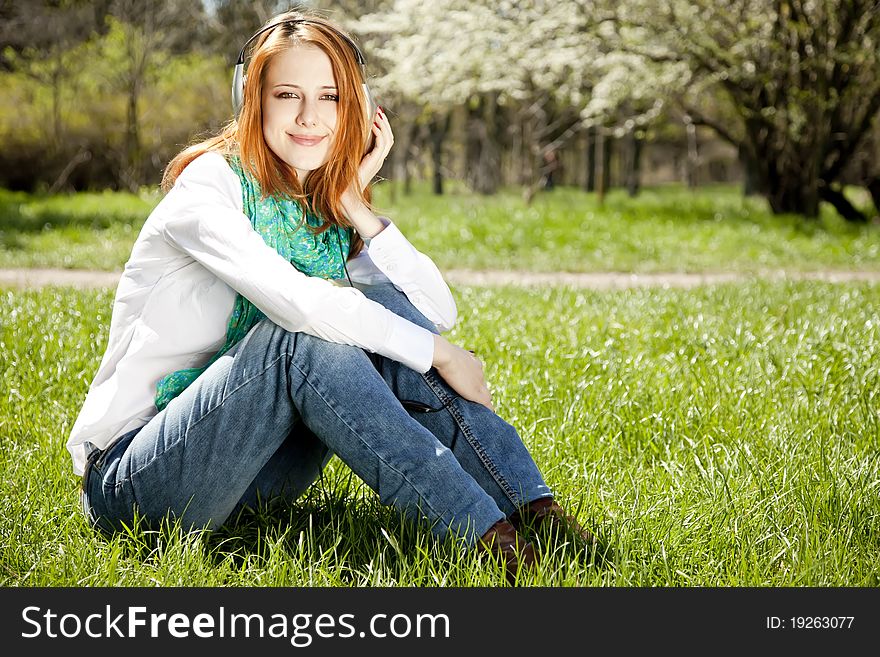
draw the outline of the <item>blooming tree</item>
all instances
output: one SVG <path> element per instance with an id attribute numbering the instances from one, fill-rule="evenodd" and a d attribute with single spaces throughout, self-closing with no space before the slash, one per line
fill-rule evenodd
<path id="1" fill-rule="evenodd" d="M 774 212 L 793 212 L 815 217 L 820 200 L 830 201 L 846 219 L 861 221 L 866 219 L 844 196 L 838 184 L 843 170 L 867 137 L 880 109 L 880 3 L 873 0 L 629 0 L 619 5 L 621 36 L 632 44 L 643 44 L 630 50 L 659 61 L 685 63 L 692 74 L 692 87 L 684 101 L 693 119 L 714 129 L 719 135 L 737 147 Z"/>
<path id="2" fill-rule="evenodd" d="M 361 17 L 348 25 L 383 64 L 385 72 L 370 83 L 384 96 L 405 99 L 436 115 L 447 115 L 457 106 L 468 105 L 477 121 L 478 158 L 472 161 L 478 190 L 491 193 L 498 184 L 498 115 L 507 116 L 523 146 L 525 167 L 523 181 L 533 186 L 539 177 L 543 154 L 564 144 L 575 132 L 589 125 L 607 125 L 625 100 L 646 99 L 644 103 L 630 103 L 640 120 L 657 112 L 656 93 L 663 78 L 648 71 L 652 66 L 640 55 L 610 52 L 607 37 L 614 33 L 605 26 L 612 14 L 605 0 L 575 0 L 552 2 L 546 0 L 502 1 L 440 0 L 428 3 L 417 0 L 397 0 L 389 10 Z"/>

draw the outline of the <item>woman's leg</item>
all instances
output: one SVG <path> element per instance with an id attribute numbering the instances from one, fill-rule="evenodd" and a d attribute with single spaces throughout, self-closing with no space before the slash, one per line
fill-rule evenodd
<path id="1" fill-rule="evenodd" d="M 450 451 L 432 433 L 408 415 L 361 348 L 333 343 L 302 333 L 290 333 L 265 320 L 256 326 L 233 353 L 217 360 L 202 376 L 126 442 L 110 448 L 88 472 L 86 484 L 93 513 L 105 524 L 131 523 L 134 507 L 148 521 L 157 522 L 169 513 L 183 520 L 185 526 L 215 526 L 223 523 L 300 421 L 375 491 L 384 504 L 392 504 L 412 517 L 425 516 L 439 535 L 451 530 L 471 544 L 505 515 Z"/>
<path id="2" fill-rule="evenodd" d="M 397 398 L 403 401 L 410 415 L 453 452 L 462 466 L 494 500 L 507 517 L 523 506 L 537 499 L 551 496 L 552 492 L 545 483 L 534 461 L 514 427 L 483 405 L 462 398 L 432 369 L 423 375 L 395 361 L 376 354 L 368 354 L 375 366 Z M 357 287 L 367 296 L 399 315 L 438 334 L 436 327 L 416 309 L 405 295 L 390 283 Z M 416 407 L 435 409 L 427 412 Z"/>
<path id="3" fill-rule="evenodd" d="M 232 516 L 245 507 L 255 508 L 259 502 L 280 498 L 292 502 L 299 498 L 319 476 L 334 453 L 300 420 L 292 429 L 285 440 L 259 472 L 233 510 Z"/>
<path id="4" fill-rule="evenodd" d="M 369 358 L 397 397 L 418 404 L 407 404 L 411 416 L 436 436 L 443 444 L 451 449 L 462 466 L 496 502 L 506 515 L 511 515 L 526 503 L 552 495 L 534 462 L 514 428 L 486 407 L 460 398 L 434 370 L 422 375 L 394 361 L 368 352 Z M 291 433 L 257 477 L 240 503 L 254 505 L 259 491 L 262 500 L 275 495 L 296 499 L 317 476 L 331 454 L 306 426 L 300 424 Z M 358 286 L 365 296 L 383 305 L 397 314 L 437 334 L 437 328 L 415 308 L 405 295 L 390 283 Z M 428 412 L 416 410 L 416 406 L 441 410 Z M 325 459 L 320 468 L 314 465 L 322 455 Z"/>
<path id="5" fill-rule="evenodd" d="M 389 386 L 414 418 L 453 451 L 464 469 L 488 492 L 512 522 L 511 530 L 535 529 L 544 534 L 564 534 L 589 547 L 596 544 L 595 537 L 562 509 L 543 480 L 538 469 L 514 428 L 485 406 L 462 398 L 432 369 L 422 375 L 399 363 L 375 354 L 369 354 L 370 358 Z M 437 328 L 416 309 L 405 295 L 390 283 L 378 285 L 357 285 L 365 295 L 403 317 L 437 334 Z"/>

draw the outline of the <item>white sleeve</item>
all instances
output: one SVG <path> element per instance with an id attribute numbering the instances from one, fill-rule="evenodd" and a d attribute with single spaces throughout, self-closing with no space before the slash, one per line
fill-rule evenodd
<path id="1" fill-rule="evenodd" d="M 385 217 L 379 217 L 385 228 L 371 239 L 366 239 L 364 249 L 355 257 L 348 261 L 348 271 L 353 280 L 370 284 L 386 279 L 394 284 L 397 289 L 405 293 L 414 306 L 442 332 L 450 330 L 455 324 L 457 317 L 457 308 L 453 295 L 433 261 L 426 255 L 416 250 L 393 222 Z"/>
<path id="2" fill-rule="evenodd" d="M 337 286 L 327 280 L 303 274 L 263 241 L 242 211 L 241 188 L 238 178 L 220 154 L 208 153 L 197 158 L 186 167 L 163 202 L 159 228 L 168 242 L 188 255 L 249 300 L 272 321 L 291 332 L 304 332 L 332 342 L 353 345 L 395 360 L 423 373 L 429 370 L 433 360 L 434 338 L 431 332 L 403 318 L 368 298 L 355 288 Z"/>

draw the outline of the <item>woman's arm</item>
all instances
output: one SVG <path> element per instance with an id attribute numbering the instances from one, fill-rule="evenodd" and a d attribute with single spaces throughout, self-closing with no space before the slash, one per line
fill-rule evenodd
<path id="1" fill-rule="evenodd" d="M 329 281 L 303 274 L 265 243 L 242 212 L 241 190 L 238 178 L 219 153 L 207 153 L 188 165 L 156 211 L 157 228 L 168 242 L 203 266 L 249 300 L 275 323 L 292 332 L 305 332 L 332 342 L 353 345 L 398 361 L 419 372 L 426 372 L 432 365 L 434 344 L 433 333 L 401 317 L 365 296 L 358 289 L 337 286 Z"/>
<path id="2" fill-rule="evenodd" d="M 451 329 L 457 318 L 457 309 L 452 294 L 435 264 L 425 255 L 416 250 L 389 219 L 378 217 L 366 206 L 362 192 L 379 172 L 394 143 L 394 137 L 388 120 L 381 107 L 377 110 L 373 127 L 375 139 L 373 147 L 363 158 L 359 166 L 357 179 L 350 184 L 340 199 L 341 211 L 369 246 L 352 260 L 349 275 L 364 274 L 367 279 L 374 277 L 377 269 L 400 290 L 404 292 L 416 308 L 442 332 Z"/>
<path id="3" fill-rule="evenodd" d="M 174 187 L 154 211 L 155 226 L 167 241 L 247 298 L 271 320 L 291 332 L 305 332 L 329 341 L 356 346 L 392 359 L 424 374 L 434 365 L 449 385 L 465 398 L 485 404 L 488 395 L 482 375 L 482 366 L 471 354 L 369 299 L 355 288 L 339 287 L 326 280 L 303 274 L 265 243 L 242 212 L 240 181 L 222 157 L 214 152 L 195 159 L 180 175 Z"/>
<path id="4" fill-rule="evenodd" d="M 390 281 L 398 289 L 405 293 L 414 306 L 442 332 L 450 330 L 457 320 L 457 307 L 451 291 L 438 268 L 428 256 L 416 250 L 390 219 L 369 214 L 369 218 L 375 220 L 370 229 L 359 227 L 355 228 L 365 239 L 366 247 L 347 263 L 348 273 L 353 281 L 369 284 Z M 381 231 L 377 231 L 376 225 L 383 227 Z"/>
<path id="5" fill-rule="evenodd" d="M 379 263 L 384 252 L 386 258 L 402 257 L 411 263 L 395 273 L 395 262 L 386 262 L 383 272 L 397 287 L 406 293 L 411 302 L 439 327 L 451 328 L 455 321 L 456 307 L 450 291 L 435 265 L 428 257 L 415 250 L 390 221 L 388 225 L 380 227 L 383 222 L 367 208 L 355 186 L 365 187 L 378 172 L 393 144 L 393 132 L 380 106 L 373 129 L 376 138 L 374 147 L 363 159 L 359 168 L 359 180 L 355 181 L 343 195 L 341 202 L 344 214 L 363 238 L 372 240 L 369 246 L 373 252 L 379 251 Z M 482 363 L 472 353 L 450 343 L 442 336 L 434 335 L 434 353 L 432 364 L 447 383 L 463 397 L 483 404 L 494 411 L 483 373 Z M 429 300 L 448 309 L 445 323 L 441 311 L 427 303 L 421 289 L 430 286 L 423 283 L 419 285 L 419 273 L 424 281 L 433 281 L 434 294 L 427 295 Z M 392 242 L 386 246 L 380 237 L 386 234 Z M 394 236 L 399 236 L 395 247 Z M 379 240 L 378 249 L 373 248 Z"/>

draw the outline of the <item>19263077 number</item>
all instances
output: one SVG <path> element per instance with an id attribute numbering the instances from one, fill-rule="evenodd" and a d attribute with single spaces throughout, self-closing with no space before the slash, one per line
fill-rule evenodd
<path id="1" fill-rule="evenodd" d="M 855 616 L 795 616 L 784 618 L 777 616 L 768 616 L 766 619 L 766 628 L 771 630 L 788 629 L 802 630 L 819 629 L 852 629 L 854 622 Z"/>

